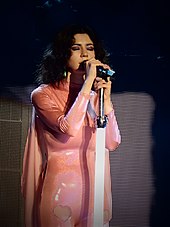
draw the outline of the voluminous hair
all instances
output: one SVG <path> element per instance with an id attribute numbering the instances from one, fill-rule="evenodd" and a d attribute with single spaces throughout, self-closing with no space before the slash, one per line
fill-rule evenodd
<path id="1" fill-rule="evenodd" d="M 74 35 L 77 34 L 88 34 L 94 45 L 95 57 L 97 59 L 104 63 L 108 63 L 109 59 L 108 57 L 109 55 L 105 49 L 102 42 L 97 36 L 95 32 L 89 26 L 85 25 L 83 25 L 71 24 L 64 27 L 57 33 L 56 34 L 52 42 L 48 45 L 43 54 L 43 56 L 41 61 L 36 72 L 36 82 L 39 84 L 53 84 L 53 85 L 60 82 L 61 81 L 65 78 L 65 73 L 67 70 L 67 64 L 69 59 L 71 55 L 71 48 L 74 43 Z"/>

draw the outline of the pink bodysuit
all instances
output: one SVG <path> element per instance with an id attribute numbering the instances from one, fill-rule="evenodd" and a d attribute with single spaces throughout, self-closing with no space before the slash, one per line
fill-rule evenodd
<path id="1" fill-rule="evenodd" d="M 25 223 L 26 227 L 70 227 L 75 226 L 88 227 L 92 227 L 94 194 L 95 161 L 96 137 L 96 118 L 98 109 L 97 105 L 98 99 L 97 94 L 93 91 L 88 95 L 80 92 L 81 88 L 78 84 L 70 85 L 66 82 L 62 82 L 57 88 L 50 85 L 41 85 L 32 92 L 33 116 L 26 143 L 23 163 L 22 186 L 22 191 L 25 201 Z M 115 150 L 120 142 L 120 135 L 116 119 L 114 113 L 113 109 L 108 115 L 108 122 L 106 128 L 105 170 L 104 215 L 104 223 L 108 223 L 111 218 L 112 212 L 111 181 L 110 175 L 109 152 Z"/>

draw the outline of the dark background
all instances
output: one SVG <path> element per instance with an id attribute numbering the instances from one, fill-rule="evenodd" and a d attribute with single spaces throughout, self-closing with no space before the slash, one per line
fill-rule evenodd
<path id="1" fill-rule="evenodd" d="M 152 128 L 152 132 L 155 143 L 153 151 L 153 166 L 155 177 L 155 183 L 156 193 L 151 215 L 151 226 L 165 227 L 170 225 L 169 214 L 170 216 L 169 208 L 170 200 L 169 196 L 170 186 L 170 167 L 169 163 L 170 159 L 169 139 L 170 133 L 169 86 L 170 37 L 169 33 L 170 27 L 170 8 L 167 1 L 163 0 L 128 0 L 118 0 L 112 1 L 106 0 L 100 1 L 94 0 L 78 1 L 64 0 L 56 1 L 24 0 L 22 1 L 16 0 L 1 1 L 0 13 L 0 41 L 1 45 L 0 52 L 0 59 L 1 65 L 0 74 L 0 91 L 3 93 L 7 87 L 18 86 L 29 86 L 34 84 L 34 74 L 37 64 L 46 45 L 50 40 L 57 29 L 62 25 L 69 22 L 84 22 L 89 24 L 94 27 L 103 40 L 107 48 L 111 54 L 111 61 L 112 67 L 116 72 L 116 78 L 113 84 L 113 92 L 123 92 L 127 91 L 146 92 L 152 96 L 156 105 Z"/>

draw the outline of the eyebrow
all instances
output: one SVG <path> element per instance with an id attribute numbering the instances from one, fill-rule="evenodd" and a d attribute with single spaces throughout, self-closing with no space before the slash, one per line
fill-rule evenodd
<path id="1" fill-rule="evenodd" d="M 87 43 L 86 46 L 94 45 L 93 46 L 95 45 L 92 43 Z M 75 42 L 72 46 L 76 45 L 81 46 L 81 44 L 76 43 Z"/>

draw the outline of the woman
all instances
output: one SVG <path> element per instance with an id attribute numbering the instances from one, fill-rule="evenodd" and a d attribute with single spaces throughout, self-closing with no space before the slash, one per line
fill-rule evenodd
<path id="1" fill-rule="evenodd" d="M 115 150 L 118 146 L 120 142 L 120 135 L 111 100 L 111 80 L 106 81 L 100 77 L 97 77 L 97 65 L 105 69 L 111 69 L 107 64 L 107 54 L 94 33 L 89 27 L 85 26 L 72 25 L 65 28 L 58 33 L 50 47 L 45 51 L 43 59 L 38 72 L 38 80 L 40 84 L 31 94 L 31 101 L 33 105 L 33 115 L 31 124 L 28 135 L 24 156 L 22 180 L 22 190 L 25 200 L 25 223 L 26 227 L 52 227 L 60 226 L 65 227 L 71 226 L 92 227 L 93 219 L 94 185 L 94 165 L 96 138 L 96 118 L 98 115 L 98 92 L 100 88 L 104 88 L 104 112 L 107 116 L 108 122 L 106 126 L 106 143 L 105 166 L 104 219 L 104 226 L 108 226 L 112 214 L 109 151 Z"/>

